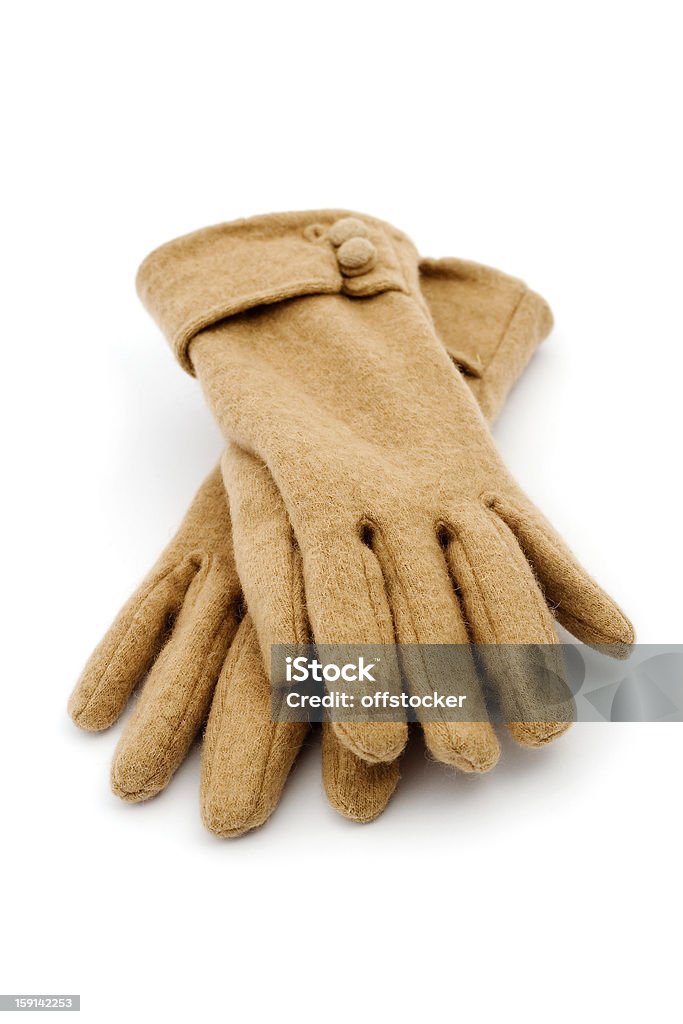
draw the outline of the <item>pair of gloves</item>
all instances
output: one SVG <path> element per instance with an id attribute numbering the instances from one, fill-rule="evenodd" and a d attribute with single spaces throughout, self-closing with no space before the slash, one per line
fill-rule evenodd
<path id="1" fill-rule="evenodd" d="M 138 274 L 138 294 L 165 334 L 182 366 L 197 376 L 228 444 L 220 465 L 203 484 L 178 532 L 93 654 L 69 701 L 70 716 L 83 729 L 104 730 L 119 717 L 137 683 L 146 679 L 113 756 L 113 791 L 126 800 L 141 801 L 164 789 L 206 722 L 202 751 L 201 806 L 205 826 L 220 836 L 236 836 L 267 821 L 309 730 L 305 723 L 272 721 L 269 670 L 272 644 L 556 645 L 554 618 L 580 640 L 624 656 L 634 633 L 624 614 L 590 577 L 506 471 L 487 427 L 553 321 L 546 303 L 517 279 L 461 260 L 423 260 L 404 234 L 374 218 L 334 210 L 258 217 L 202 230 L 165 245 L 146 258 Z M 409 734 L 406 721 L 327 722 L 323 725 L 322 776 L 330 803 L 348 818 L 367 822 L 383 811 L 399 780 L 399 759 Z M 420 722 L 432 757 L 465 772 L 489 771 L 499 758 L 499 744 L 487 714 L 480 662 L 462 663 L 478 720 Z M 534 720 L 533 675 L 523 657 L 510 657 L 494 667 L 486 683 L 502 704 L 512 737 L 525 746 L 540 747 L 567 729 L 571 711 L 552 721 Z M 430 690 L 429 661 L 417 659 L 403 667 L 403 685 L 414 694 Z"/>

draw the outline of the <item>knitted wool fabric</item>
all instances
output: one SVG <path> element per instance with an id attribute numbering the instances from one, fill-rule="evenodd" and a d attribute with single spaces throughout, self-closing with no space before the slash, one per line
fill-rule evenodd
<path id="1" fill-rule="evenodd" d="M 274 723 L 271 718 L 270 687 L 260 654 L 256 634 L 248 614 L 238 626 L 242 612 L 240 586 L 235 570 L 230 517 L 219 469 L 215 470 L 200 489 L 177 533 L 145 581 L 128 602 L 89 661 L 71 698 L 70 711 L 76 724 L 91 730 L 105 729 L 120 716 L 134 688 L 147 674 L 143 689 L 117 747 L 112 768 L 112 789 L 125 800 L 143 800 L 164 788 L 183 759 L 211 708 L 202 753 L 202 811 L 206 826 L 219 835 L 237 835 L 260 824 L 272 813 L 308 729 L 295 723 Z M 460 260 L 422 260 L 419 283 L 450 356 L 489 417 L 493 418 L 535 349 L 553 323 L 547 305 L 520 282 L 499 272 Z M 371 765 L 348 751 L 328 725 L 323 727 L 322 776 L 330 803 L 345 816 L 358 821 L 372 820 L 385 807 L 399 779 L 398 762 Z"/>
<path id="2" fill-rule="evenodd" d="M 182 364 L 198 374 L 211 408 L 229 443 L 222 467 L 230 501 L 236 564 L 264 656 L 274 643 L 302 642 L 304 602 L 315 642 L 322 644 L 555 644 L 552 613 L 580 639 L 622 651 L 634 639 L 630 622 L 581 566 L 504 468 L 475 400 L 447 358 L 420 290 L 417 254 L 407 237 L 371 217 L 325 212 L 273 215 L 207 229 L 169 243 L 146 259 L 138 275 L 139 294 L 168 337 Z M 434 757 L 465 770 L 487 770 L 500 752 L 472 662 L 465 688 L 480 721 L 423 721 L 426 742 Z M 573 714 L 570 697 L 557 722 L 536 721 L 526 713 L 535 704 L 524 658 L 512 658 L 493 682 L 519 742 L 539 746 L 562 731 Z M 334 723 L 335 731 L 352 752 L 371 762 L 394 761 L 408 736 L 405 722 Z M 432 685 L 415 659 L 404 682 L 413 693 L 429 692 Z"/>

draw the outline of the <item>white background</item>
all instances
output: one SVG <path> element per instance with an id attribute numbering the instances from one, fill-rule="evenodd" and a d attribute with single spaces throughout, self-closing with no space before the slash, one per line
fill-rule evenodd
<path id="1" fill-rule="evenodd" d="M 642 641 L 680 643 L 681 240 L 680 13 L 674 2 L 282 3 L 5 3 L 0 60 L 3 102 L 2 268 L 3 642 L 0 765 L 0 992 L 80 992 L 87 1022 L 290 1018 L 333 1021 L 484 1020 L 675 1020 L 680 1016 L 681 729 L 674 725 L 582 726 L 540 753 L 505 747 L 501 765 L 487 778 L 455 777 L 413 748 L 388 811 L 371 826 L 352 825 L 329 810 L 320 787 L 318 749 L 308 749 L 269 825 L 247 838 L 220 842 L 201 829 L 196 751 L 163 794 L 144 806 L 122 805 L 108 790 L 108 765 L 121 726 L 100 737 L 80 734 L 65 715 L 67 695 L 93 645 L 171 535 L 196 488 L 219 454 L 221 443 L 194 381 L 181 373 L 133 290 L 137 263 L 157 244 L 206 224 L 273 210 L 342 206 L 387 218 L 412 236 L 424 254 L 474 258 L 523 277 L 550 300 L 558 326 L 510 400 L 495 433 L 510 467 L 588 566 L 632 616 Z"/>

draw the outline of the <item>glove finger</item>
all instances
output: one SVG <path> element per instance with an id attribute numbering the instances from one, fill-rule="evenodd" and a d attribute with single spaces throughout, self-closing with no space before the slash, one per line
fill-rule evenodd
<path id="1" fill-rule="evenodd" d="M 447 527 L 446 558 L 459 587 L 470 633 L 478 647 L 477 651 L 513 737 L 523 745 L 540 746 L 564 732 L 574 717 L 573 699 L 564 679 L 564 669 L 551 615 L 525 558 L 511 532 L 485 507 L 471 506 L 454 512 Z"/>
<path id="2" fill-rule="evenodd" d="M 436 759 L 465 771 L 487 771 L 495 765 L 500 753 L 498 741 L 489 721 L 476 667 L 469 651 L 469 640 L 462 613 L 434 527 L 430 523 L 410 537 L 393 535 L 390 529 L 374 528 L 372 546 L 380 564 L 394 621 L 396 639 L 400 646 L 402 668 L 407 689 L 415 696 L 453 691 L 452 673 L 457 672 L 460 692 L 467 694 L 467 721 L 450 721 L 445 711 L 441 720 L 430 720 L 418 711 L 428 749 Z M 456 661 L 452 645 L 460 645 Z"/>
<path id="3" fill-rule="evenodd" d="M 200 797 L 202 818 L 209 831 L 221 837 L 234 837 L 263 824 L 275 809 L 288 775 L 308 731 L 305 723 L 273 722 L 271 715 L 271 687 L 264 667 L 255 627 L 247 615 L 240 626 L 220 676 L 212 704 L 203 743 L 201 789 Z"/>
<path id="4" fill-rule="evenodd" d="M 363 823 L 371 822 L 385 809 L 398 783 L 400 776 L 398 761 L 371 764 L 353 754 L 339 739 L 329 723 L 324 723 L 322 731 L 322 774 L 324 787 L 331 806 L 346 818 Z"/>
<path id="5" fill-rule="evenodd" d="M 365 530 L 360 530 L 351 542 L 339 541 L 310 557 L 307 569 L 307 604 L 321 661 L 327 654 L 320 645 L 330 645 L 334 658 L 344 662 L 357 656 L 358 645 L 367 645 L 382 657 L 384 684 L 388 690 L 399 693 L 401 689 L 400 671 L 394 644 L 394 630 L 380 567 L 374 554 L 365 542 Z M 399 708 L 393 714 L 394 721 L 333 721 L 332 727 L 336 735 L 352 754 L 372 764 L 395 761 L 405 746 L 409 733 L 404 713 Z"/>
<path id="6" fill-rule="evenodd" d="M 218 566 L 208 561 L 192 582 L 170 638 L 151 670 L 115 751 L 111 776 L 112 790 L 124 800 L 137 801 L 149 798 L 164 788 L 182 761 L 207 715 L 215 685 L 237 626 L 238 610 L 234 601 L 229 576 Z"/>
<path id="7" fill-rule="evenodd" d="M 74 722 L 82 728 L 95 731 L 109 727 L 121 714 L 134 688 L 147 672 L 162 648 L 170 623 L 181 606 L 187 590 L 197 570 L 197 565 L 189 558 L 179 564 L 169 564 L 158 569 L 142 584 L 125 605 L 89 660 L 69 699 L 68 710 Z"/>
<path id="8" fill-rule="evenodd" d="M 544 517 L 530 504 L 525 506 L 506 497 L 486 496 L 487 503 L 515 536 L 542 586 L 546 599 L 558 621 L 578 639 L 587 644 L 598 647 L 617 658 L 628 657 L 630 647 L 635 641 L 633 626 L 618 606 L 587 573 Z"/>
<path id="9" fill-rule="evenodd" d="M 259 639 L 264 662 L 269 672 L 272 644 L 298 645 L 311 643 L 311 626 L 316 643 L 334 645 L 336 654 L 343 658 L 343 645 L 393 644 L 393 629 L 376 560 L 358 538 L 333 544 L 333 561 L 328 551 L 310 552 L 305 589 L 302 560 L 282 497 L 266 466 L 256 457 L 232 444 L 223 456 L 222 469 L 230 504 L 236 562 L 247 602 Z M 351 751 L 371 762 L 392 761 L 401 753 L 408 735 L 405 721 L 391 722 L 334 722 L 334 730 Z"/>
<path id="10" fill-rule="evenodd" d="M 233 444 L 227 447 L 221 465 L 225 486 L 229 500 L 235 560 L 252 621 L 257 633 L 266 669 L 270 672 L 271 648 L 273 644 L 306 644 L 310 642 L 310 630 L 306 612 L 301 558 L 284 502 L 266 466 L 253 455 Z"/>

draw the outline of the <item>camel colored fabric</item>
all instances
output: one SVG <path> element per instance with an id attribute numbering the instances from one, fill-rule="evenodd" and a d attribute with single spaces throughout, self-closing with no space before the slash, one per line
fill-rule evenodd
<path id="1" fill-rule="evenodd" d="M 483 414 L 492 423 L 499 413 L 511 386 L 519 378 L 539 343 L 549 334 L 552 327 L 552 315 L 547 303 L 520 280 L 474 262 L 450 258 L 446 259 L 422 259 L 419 264 L 420 287 L 440 339 L 452 361 L 462 373 Z"/>
<path id="2" fill-rule="evenodd" d="M 580 639 L 622 652 L 633 640 L 632 626 L 611 599 L 594 582 L 503 467 L 479 407 L 440 343 L 419 285 L 418 254 L 404 234 L 374 218 L 335 211 L 264 216 L 197 232 L 163 246 L 144 261 L 138 276 L 138 291 L 182 362 L 198 375 L 210 406 L 229 443 L 222 467 L 230 502 L 236 564 L 264 656 L 274 643 L 300 643 L 305 622 L 296 610 L 304 604 L 315 642 L 321 644 L 555 644 L 552 613 Z M 482 720 L 422 722 L 427 745 L 435 758 L 468 771 L 485 771 L 496 762 L 500 750 L 472 662 L 465 688 Z M 491 680 L 504 707 L 520 714 L 510 718 L 512 735 L 526 745 L 541 745 L 560 733 L 574 714 L 570 696 L 557 722 L 535 721 L 526 664 L 513 658 L 503 674 Z M 406 723 L 346 722 L 332 726 L 349 751 L 372 763 L 393 761 L 405 746 Z M 483 329 L 511 325 L 508 303 L 473 321 Z M 434 688 L 415 660 L 404 681 L 411 693 L 429 692 Z M 535 319 L 533 298 L 526 309 L 515 305 L 521 324 Z M 495 340 L 482 338 L 482 352 L 495 352 Z"/>
<path id="3" fill-rule="evenodd" d="M 68 704 L 71 716 L 82 729 L 105 730 L 120 716 L 137 684 L 147 677 L 114 754 L 111 777 L 113 791 L 125 800 L 140 801 L 166 787 L 209 715 L 202 752 L 201 812 L 208 828 L 219 836 L 236 836 L 263 823 L 272 813 L 308 730 L 302 724 L 272 722 L 269 678 L 264 668 L 254 627 L 245 609 L 235 566 L 230 515 L 218 466 L 202 485 L 178 531 L 151 572 L 125 606 L 90 659 Z M 552 323 L 547 305 L 520 282 L 501 273 L 460 260 L 424 260 L 420 267 L 420 284 L 453 363 L 462 368 L 469 386 L 492 417 Z M 329 801 L 339 812 L 356 821 L 370 821 L 384 809 L 399 779 L 399 761 L 372 765 L 347 750 L 329 726 L 323 726 L 322 775 Z M 505 311 L 493 326 L 489 321 L 488 306 Z M 532 305 L 536 315 L 519 316 Z M 298 615 L 305 621 L 302 595 Z"/>

